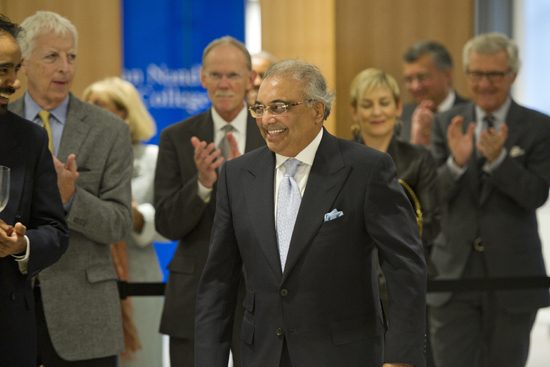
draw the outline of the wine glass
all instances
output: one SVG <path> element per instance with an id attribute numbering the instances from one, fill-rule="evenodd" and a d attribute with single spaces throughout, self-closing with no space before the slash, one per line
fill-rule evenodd
<path id="1" fill-rule="evenodd" d="M 10 168 L 0 165 L 0 212 L 5 208 L 7 204 L 9 199 L 10 187 Z"/>

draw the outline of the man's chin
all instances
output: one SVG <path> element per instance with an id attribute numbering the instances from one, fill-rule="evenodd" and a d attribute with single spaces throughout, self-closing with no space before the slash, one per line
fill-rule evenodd
<path id="1" fill-rule="evenodd" d="M 5 104 L 0 104 L 0 114 L 5 114 L 7 111 L 7 106 L 9 105 Z"/>

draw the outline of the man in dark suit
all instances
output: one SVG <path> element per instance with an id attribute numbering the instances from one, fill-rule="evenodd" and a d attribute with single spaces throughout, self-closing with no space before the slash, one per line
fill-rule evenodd
<path id="1" fill-rule="evenodd" d="M 439 166 L 438 177 L 442 199 L 442 232 L 435 241 L 432 258 L 441 279 L 500 277 L 545 276 L 546 272 L 542 255 L 535 211 L 547 200 L 550 184 L 550 117 L 518 105 L 510 98 L 510 90 L 519 69 L 518 49 L 513 41 L 498 33 L 487 33 L 473 38 L 464 47 L 464 67 L 473 101 L 456 107 L 450 111 L 434 116 L 433 152 Z M 528 357 L 530 332 L 538 309 L 550 305 L 549 289 L 536 290 L 459 293 L 436 293 L 428 295 L 432 343 L 437 366 L 524 366 Z"/>
<path id="2" fill-rule="evenodd" d="M 195 303 L 198 283 L 208 255 L 208 248 L 216 205 L 217 179 L 220 165 L 233 157 L 265 145 L 253 119 L 248 114 L 245 101 L 246 91 L 252 88 L 255 74 L 251 69 L 250 55 L 243 44 L 231 37 L 223 37 L 210 43 L 204 50 L 201 80 L 203 87 L 207 89 L 212 105 L 211 109 L 164 129 L 160 136 L 158 160 L 155 178 L 155 221 L 157 230 L 165 237 L 179 241 L 175 254 L 168 267 L 170 272 L 165 295 L 165 301 L 160 329 L 162 333 L 170 335 L 170 359 L 173 367 L 193 367 Z M 235 365 L 240 367 L 239 330 L 237 326 L 233 354 Z M 242 319 L 244 308 L 237 309 L 236 319 Z M 244 297 L 244 281 L 240 282 Z"/>
<path id="3" fill-rule="evenodd" d="M 48 138 L 45 130 L 7 111 L 7 105 L 9 98 L 20 86 L 17 74 L 21 60 L 21 53 L 17 41 L 21 28 L 11 22 L 7 18 L 0 14 L 0 117 L 0 165 L 10 168 L 9 196 L 1 199 L 0 230 L 0 365 L 7 367 L 36 367 L 36 329 L 34 313 L 34 302 L 31 283 L 32 277 L 58 260 L 67 249 L 69 237 L 57 184 L 57 177 L 48 147 Z"/>
<path id="4" fill-rule="evenodd" d="M 197 299 L 195 341 L 196 367 L 226 367 L 240 272 L 243 263 L 247 273 L 247 288 L 244 304 L 246 310 L 241 331 L 242 367 L 311 366 L 424 366 L 425 294 L 426 270 L 418 228 L 411 206 L 396 178 L 396 169 L 389 155 L 352 142 L 334 138 L 322 126 L 329 114 L 334 94 L 327 91 L 324 78 L 317 67 L 300 61 L 285 61 L 274 65 L 267 71 L 256 102 L 251 108 L 267 145 L 222 166 L 218 188 L 217 205 L 208 260 L 201 279 Z M 376 246 L 387 279 L 390 308 L 388 316 L 390 328 L 385 330 L 379 297 L 374 252 Z"/>
<path id="5" fill-rule="evenodd" d="M 403 122 L 402 126 L 397 127 L 397 134 L 402 140 L 409 141 L 414 144 L 419 144 L 429 147 L 434 113 L 444 112 L 466 100 L 456 93 L 452 87 L 453 73 L 453 61 L 447 49 L 438 42 L 430 41 L 420 41 L 411 46 L 403 56 L 404 66 L 405 85 L 413 97 L 414 102 L 404 105 L 401 118 Z"/>
<path id="6" fill-rule="evenodd" d="M 9 105 L 11 111 L 42 126 L 48 131 L 50 148 L 54 155 L 58 186 L 70 231 L 70 246 L 61 260 L 41 273 L 35 287 L 39 356 L 43 366 L 117 366 L 117 355 L 124 351 L 121 313 L 116 274 L 112 263 L 110 245 L 126 238 L 132 224 L 131 193 L 130 184 L 132 173 L 133 155 L 128 126 L 118 117 L 100 108 L 81 101 L 70 93 L 75 70 L 77 31 L 70 21 L 53 12 L 38 12 L 23 21 L 22 26 L 25 30 L 25 40 L 21 43 L 23 61 L 20 69 L 27 77 L 28 89 L 24 96 Z"/>

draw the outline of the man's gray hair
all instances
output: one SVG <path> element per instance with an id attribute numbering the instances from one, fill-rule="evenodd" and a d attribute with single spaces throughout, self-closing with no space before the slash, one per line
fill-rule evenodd
<path id="1" fill-rule="evenodd" d="M 335 93 L 333 90 L 327 91 L 327 87 L 325 79 L 318 67 L 309 63 L 297 60 L 285 60 L 275 64 L 268 69 L 264 75 L 264 81 L 272 77 L 295 79 L 303 84 L 303 88 L 302 92 L 305 100 L 311 99 L 325 103 L 324 120 L 330 115 L 332 103 L 335 97 Z M 315 102 L 311 102 L 307 104 L 310 106 Z"/>
<path id="2" fill-rule="evenodd" d="M 271 64 L 275 64 L 277 61 L 276 57 L 270 53 L 266 51 L 262 51 L 258 53 L 252 55 L 252 57 L 257 57 L 267 59 Z"/>
<path id="3" fill-rule="evenodd" d="M 416 43 L 409 48 L 403 56 L 404 63 L 411 63 L 415 62 L 424 55 L 429 55 L 431 56 L 436 67 L 440 71 L 444 71 L 453 68 L 453 62 L 451 57 L 447 49 L 441 44 L 437 42 L 433 41 L 427 41 L 423 40 Z"/>
<path id="4" fill-rule="evenodd" d="M 516 74 L 519 69 L 520 63 L 518 47 L 515 42 L 502 33 L 493 32 L 481 34 L 469 40 L 465 45 L 463 49 L 463 65 L 466 72 L 468 67 L 469 57 L 471 52 L 474 51 L 477 53 L 485 55 L 491 55 L 503 50 L 506 52 L 509 66 L 512 72 Z"/>
<path id="5" fill-rule="evenodd" d="M 60 36 L 69 33 L 73 35 L 75 48 L 77 47 L 78 35 L 76 28 L 68 19 L 63 17 L 56 13 L 48 11 L 38 11 L 37 13 L 27 18 L 21 23 L 21 27 L 24 28 L 24 35 L 20 43 L 22 58 L 29 59 L 35 47 L 36 39 L 39 35 L 53 31 L 56 35 Z"/>
<path id="6" fill-rule="evenodd" d="M 206 56 L 216 47 L 223 45 L 231 45 L 239 49 L 244 55 L 246 59 L 248 71 L 252 70 L 251 61 L 251 57 L 245 45 L 241 42 L 234 38 L 230 36 L 226 36 L 214 40 L 204 49 L 202 57 L 202 64 L 204 68 Z"/>

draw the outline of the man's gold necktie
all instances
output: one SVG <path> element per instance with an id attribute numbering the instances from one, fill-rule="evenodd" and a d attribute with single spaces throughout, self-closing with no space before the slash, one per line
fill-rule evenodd
<path id="1" fill-rule="evenodd" d="M 48 136 L 49 141 L 48 146 L 49 149 L 53 156 L 54 152 L 53 143 L 53 141 L 51 128 L 49 122 L 49 120 L 50 112 L 46 110 L 43 110 L 38 113 L 38 116 L 42 119 L 43 123 L 42 127 L 46 129 Z"/>

